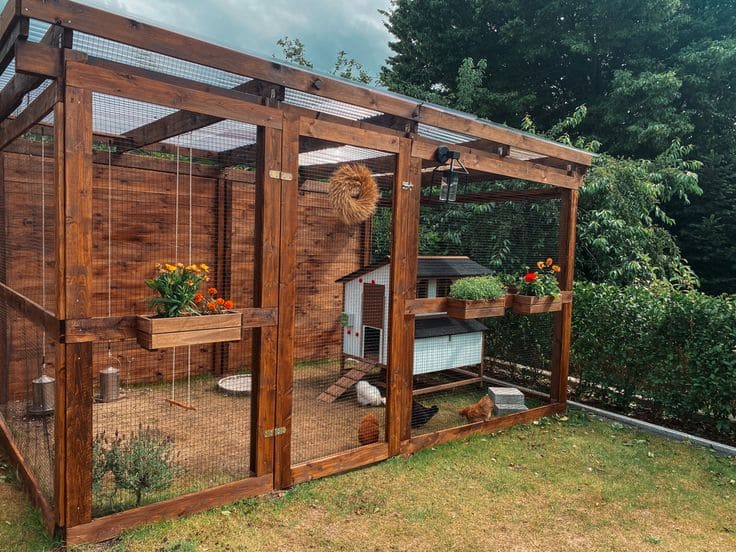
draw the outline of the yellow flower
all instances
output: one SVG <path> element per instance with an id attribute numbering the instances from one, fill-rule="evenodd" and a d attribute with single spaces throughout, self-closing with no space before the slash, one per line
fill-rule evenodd
<path id="1" fill-rule="evenodd" d="M 201 271 L 200 270 L 199 268 L 196 264 L 192 264 L 187 266 L 184 268 L 188 271 L 197 273 Z"/>
<path id="2" fill-rule="evenodd" d="M 545 263 L 548 267 L 552 265 L 554 261 L 553 260 L 552 258 L 547 258 Z"/>
<path id="3" fill-rule="evenodd" d="M 561 269 L 558 265 L 552 265 L 551 270 L 552 268 L 553 272 L 559 273 Z"/>
<path id="4" fill-rule="evenodd" d="M 208 272 L 209 270 L 209 266 L 206 264 L 201 262 L 200 267 L 203 271 Z"/>
<path id="5" fill-rule="evenodd" d="M 178 262 L 177 264 L 176 262 L 176 267 L 180 268 L 184 268 L 184 264 L 180 262 Z"/>
<path id="6" fill-rule="evenodd" d="M 168 262 L 165 266 L 166 270 L 170 272 L 172 272 L 176 271 L 177 267 L 174 265 L 168 264 Z"/>
<path id="7" fill-rule="evenodd" d="M 539 269 L 543 269 L 545 267 L 545 263 L 543 261 L 539 261 L 537 262 L 537 266 Z"/>

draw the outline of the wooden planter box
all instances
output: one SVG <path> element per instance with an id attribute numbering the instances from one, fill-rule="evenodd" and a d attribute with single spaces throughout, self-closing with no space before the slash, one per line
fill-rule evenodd
<path id="1" fill-rule="evenodd" d="M 142 315 L 137 317 L 137 340 L 140 346 L 149 350 L 172 347 L 241 340 L 242 313 L 235 311 L 229 311 L 224 313 L 198 316 L 194 315 L 169 318 L 160 318 L 153 315 Z"/>
<path id="2" fill-rule="evenodd" d="M 446 304 L 447 315 L 452 318 L 459 319 L 470 319 L 503 316 L 507 305 L 507 300 L 505 295 L 500 298 L 492 301 L 481 301 L 465 300 L 450 298 L 447 299 Z"/>
<path id="3" fill-rule="evenodd" d="M 550 296 L 541 297 L 516 294 L 513 300 L 512 311 L 518 314 L 522 314 L 526 315 L 561 311 L 563 302 L 567 302 L 564 297 L 556 299 Z"/>

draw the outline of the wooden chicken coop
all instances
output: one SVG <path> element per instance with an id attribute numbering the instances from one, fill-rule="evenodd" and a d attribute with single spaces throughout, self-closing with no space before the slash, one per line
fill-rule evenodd
<path id="1" fill-rule="evenodd" d="M 589 153 L 441 107 L 217 46 L 67 0 L 10 0 L 0 16 L 0 441 L 15 462 L 48 528 L 72 543 L 107 539 L 134 525 L 175 517 L 365 465 L 479 432 L 488 432 L 565 411 L 570 340 L 577 191 L 592 160 Z M 470 258 L 477 273 L 515 273 L 548 256 L 558 262 L 562 300 L 557 311 L 526 315 L 504 309 L 448 334 L 448 323 L 425 318 L 446 313 L 445 274 L 421 274 L 429 257 Z M 167 263 L 207 267 L 207 284 L 235 306 L 222 320 L 194 316 L 161 330 L 147 303 L 152 293 L 145 282 Z M 345 278 L 389 256 L 369 296 L 379 307 L 363 325 L 379 342 L 361 341 L 357 356 L 381 362 L 346 366 L 346 326 L 352 321 L 345 308 Z M 362 220 L 346 222 L 333 197 L 334 176 L 347 166 L 360 166 L 378 192 L 374 206 Z M 467 424 L 457 411 L 481 398 L 490 384 L 522 388 L 530 409 Z M 434 337 L 450 341 L 471 335 L 475 352 L 461 366 L 445 357 L 448 347 L 431 347 L 415 359 L 415 340 Z M 361 446 L 355 433 L 368 412 L 378 419 L 378 437 Z M 368 382 L 375 406 L 362 406 L 355 388 L 359 379 Z M 156 460 L 142 466 L 131 460 L 133 449 Z M 327 401 L 318 398 L 336 385 L 342 389 Z M 415 387 L 434 391 L 413 398 Z M 221 385 L 236 376 L 237 386 Z M 472 376 L 474 385 L 458 385 Z"/>

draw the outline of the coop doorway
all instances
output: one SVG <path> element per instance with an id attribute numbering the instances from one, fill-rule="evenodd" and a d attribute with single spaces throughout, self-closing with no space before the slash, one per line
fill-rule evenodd
<path id="1" fill-rule="evenodd" d="M 364 326 L 363 331 L 363 358 L 377 363 L 380 362 L 382 334 L 380 329 L 367 326 Z"/>

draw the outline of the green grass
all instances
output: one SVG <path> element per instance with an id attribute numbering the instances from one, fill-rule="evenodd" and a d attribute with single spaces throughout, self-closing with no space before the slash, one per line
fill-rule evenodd
<path id="1" fill-rule="evenodd" d="M 394 458 L 376 466 L 298 486 L 281 497 L 246 500 L 178 521 L 157 524 L 129 532 L 106 548 L 113 551 L 314 550 L 608 550 L 736 550 L 736 461 L 689 445 L 674 443 L 574 413 L 569 418 L 547 419 L 492 435 L 476 437 L 422 451 L 408 459 Z M 14 534 L 10 550 L 45 550 L 40 526 L 12 484 L 5 486 L 13 490 L 10 506 L 24 530 L 21 537 Z M 0 526 L 0 548 L 9 534 Z M 29 539 L 27 548 L 17 545 L 20 538 Z M 0 512 L 6 512 L 6 504 L 0 502 Z"/>

